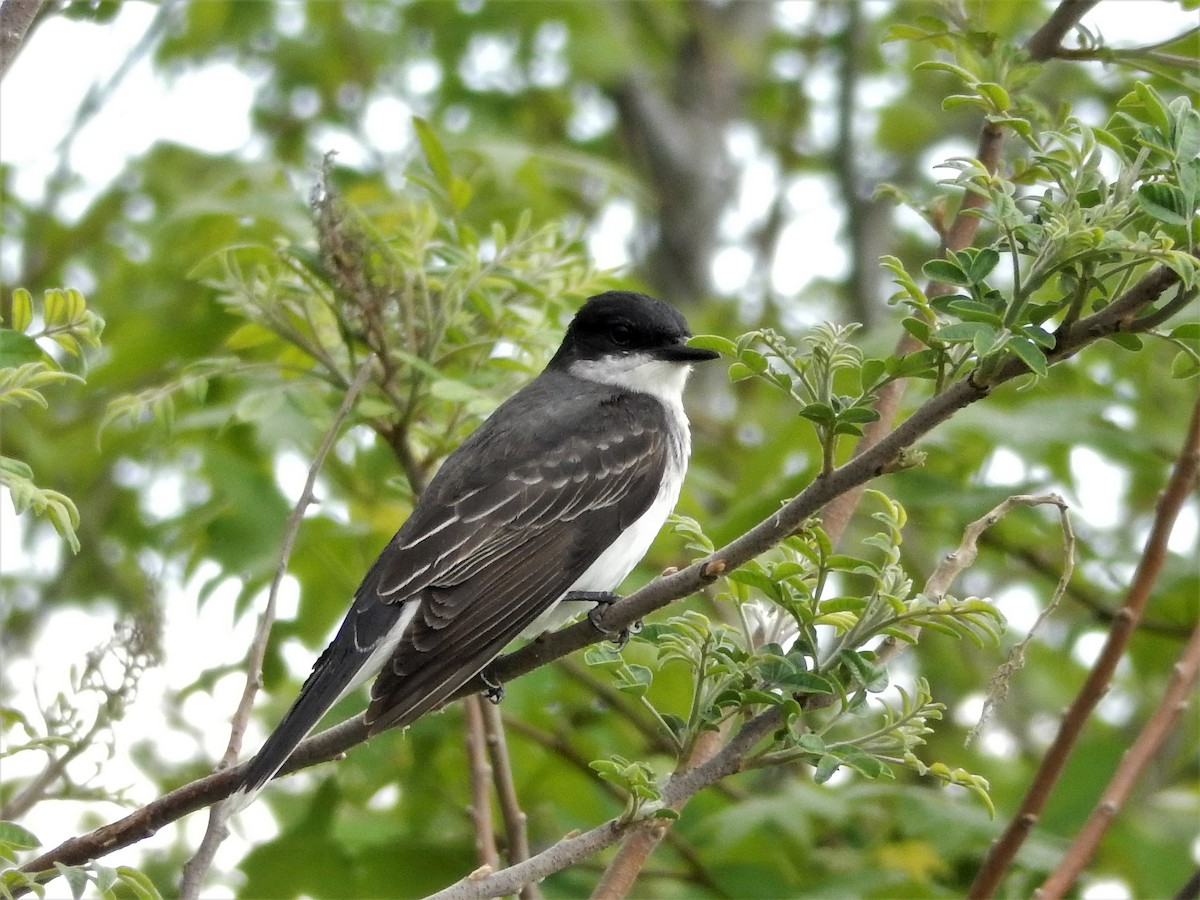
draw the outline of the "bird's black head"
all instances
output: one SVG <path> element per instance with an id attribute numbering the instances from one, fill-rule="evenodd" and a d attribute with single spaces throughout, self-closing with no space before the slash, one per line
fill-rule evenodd
<path id="1" fill-rule="evenodd" d="M 596 360 L 604 357 L 639 354 L 660 360 L 685 364 L 714 359 L 720 355 L 710 350 L 688 347 L 685 341 L 692 335 L 687 322 L 680 313 L 666 303 L 640 293 L 625 291 L 610 291 L 590 298 L 576 314 L 551 365 L 565 366 L 577 360 Z"/>

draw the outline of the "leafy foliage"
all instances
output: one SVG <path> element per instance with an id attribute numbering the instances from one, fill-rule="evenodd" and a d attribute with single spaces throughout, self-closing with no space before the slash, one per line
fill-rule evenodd
<path id="1" fill-rule="evenodd" d="M 3 262 L 5 284 L 0 351 L 6 487 L 82 550 L 41 568 L 4 568 L 5 696 L 25 698 L 14 683 L 77 612 L 156 628 L 165 610 L 241 626 L 273 571 L 293 492 L 283 463 L 309 459 L 351 380 L 367 364 L 371 379 L 317 481 L 322 503 L 302 520 L 290 569 L 300 600 L 275 627 L 251 734 L 277 720 L 369 562 L 408 512 L 414 491 L 481 417 L 544 362 L 570 309 L 617 279 L 590 267 L 593 253 L 630 263 L 620 282 L 672 297 L 730 370 L 695 374 L 693 460 L 675 534 L 662 537 L 630 585 L 739 536 L 848 457 L 881 392 L 908 378 L 907 410 L 966 376 L 983 386 L 1016 365 L 1030 374 L 948 421 L 875 484 L 880 491 L 834 546 L 816 522 L 647 627 L 623 652 L 591 648 L 592 673 L 567 662 L 506 686 L 516 788 L 535 848 L 610 818 L 673 817 L 660 803 L 663 780 L 698 742 L 770 709 L 786 722 L 757 747 L 753 768 L 689 802 L 638 888 L 657 895 L 890 896 L 963 893 L 983 853 L 1020 798 L 1059 710 L 1070 700 L 1135 568 L 1200 372 L 1196 319 L 1197 120 L 1187 34 L 1141 48 L 1114 46 L 1084 22 L 1055 61 L 1029 53 L 1026 42 L 1049 18 L 1051 3 L 855 4 L 262 4 L 209 0 L 161 11 L 146 45 L 159 72 L 188 74 L 218 60 L 256 74 L 249 150 L 234 156 L 157 143 L 80 210 L 69 208 L 70 156 L 39 200 L 17 191 L 17 172 L 0 165 L 6 233 L 21 237 Z M 244 896 L 427 894 L 476 868 L 459 714 L 454 707 L 268 792 L 250 831 L 280 830 L 248 851 L 239 873 L 213 873 Z M 1103 780 L 1148 715 L 1198 610 L 1193 540 L 1183 524 L 1129 654 L 1004 890 L 1031 894 L 1094 803 Z M 1062 571 L 1052 527 L 1026 509 L 989 531 L 957 597 L 927 597 L 919 587 L 967 523 L 1010 493 L 1059 489 L 1078 511 L 1080 558 L 1062 609 L 1026 650 L 1027 665 L 977 742 L 962 746 L 989 677 Z M 1173 895 L 1186 878 L 1193 821 L 1195 721 L 1185 721 L 1153 784 L 1116 821 L 1090 876 L 1123 880 L 1135 896 Z M 203 672 L 170 657 L 160 726 L 112 738 L 158 793 L 211 769 L 198 734 L 224 730 L 227 638 L 204 646 Z M 1182 281 L 1107 340 L 1058 365 L 1057 336 L 1161 263 Z M 41 728 L 25 699 L 5 709 L 6 746 L 46 760 L 80 736 Z M 74 833 L 55 804 L 39 804 L 0 837 L 16 857 Z M 193 842 L 176 827 L 138 865 L 169 896 Z M 59 886 L 144 893 L 98 865 L 63 871 Z M 590 893 L 596 872 L 580 864 L 545 881 L 548 897 Z M 114 796 L 116 787 L 78 761 L 66 768 L 77 796 Z M 64 13 L 100 34 L 119 4 L 69 4 Z M 30 559 L 61 540 L 37 519 L 20 519 Z M 980 226 L 972 245 L 947 247 L 959 204 Z M 1004 141 L 998 167 L 972 156 L 983 124 Z M 5 774 L 4 803 L 37 777 Z M 902 356 L 888 349 L 903 330 L 920 345 Z M 167 736 L 197 746 L 182 764 Z M 350 697 L 334 713 L 344 719 L 362 706 Z M 897 294 L 878 284 L 880 256 Z"/>

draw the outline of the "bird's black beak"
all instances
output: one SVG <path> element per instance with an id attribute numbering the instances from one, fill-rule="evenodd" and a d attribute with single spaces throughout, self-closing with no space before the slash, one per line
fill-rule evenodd
<path id="1" fill-rule="evenodd" d="M 719 358 L 720 354 L 712 350 L 696 347 L 691 347 L 683 343 L 673 345 L 662 348 L 656 353 L 661 359 L 672 362 L 691 363 L 708 361 Z"/>

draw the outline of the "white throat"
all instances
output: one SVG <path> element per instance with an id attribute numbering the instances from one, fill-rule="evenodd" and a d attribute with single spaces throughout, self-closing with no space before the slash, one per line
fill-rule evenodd
<path id="1" fill-rule="evenodd" d="M 683 416 L 682 395 L 691 367 L 687 364 L 661 360 L 644 353 L 635 353 L 624 356 L 612 356 L 594 360 L 581 360 L 571 363 L 570 370 L 572 375 L 593 382 L 651 395 L 660 400 L 669 411 Z"/>

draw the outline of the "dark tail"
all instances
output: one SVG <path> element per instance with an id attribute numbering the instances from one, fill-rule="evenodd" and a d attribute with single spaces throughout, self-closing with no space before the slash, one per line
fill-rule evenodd
<path id="1" fill-rule="evenodd" d="M 230 797 L 229 808 L 232 813 L 249 805 L 260 791 L 279 771 L 287 762 L 296 748 L 353 682 L 358 667 L 353 667 L 347 672 L 346 660 L 327 659 L 335 649 L 332 644 L 318 661 L 294 703 L 254 757 L 247 765 L 238 787 Z"/>

